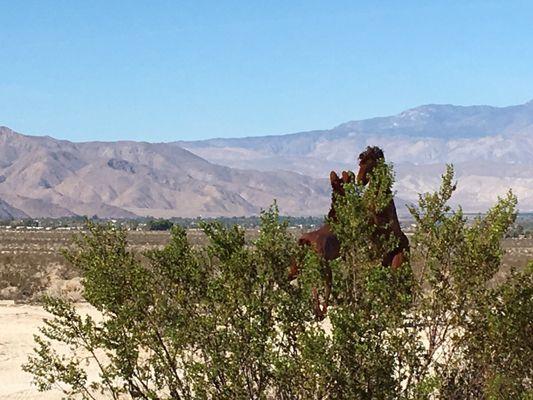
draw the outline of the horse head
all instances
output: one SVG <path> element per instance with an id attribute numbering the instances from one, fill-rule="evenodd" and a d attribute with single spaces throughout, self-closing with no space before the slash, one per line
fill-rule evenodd
<path id="1" fill-rule="evenodd" d="M 365 186 L 367 184 L 369 179 L 369 175 L 374 168 L 378 163 L 379 160 L 384 159 L 384 155 L 382 150 L 376 146 L 368 146 L 366 150 L 359 155 L 359 171 L 357 177 L 357 181 Z"/>

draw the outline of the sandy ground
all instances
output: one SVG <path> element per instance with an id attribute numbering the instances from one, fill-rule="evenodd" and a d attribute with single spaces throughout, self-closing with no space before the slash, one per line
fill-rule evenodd
<path id="1" fill-rule="evenodd" d="M 25 363 L 34 346 L 33 335 L 38 333 L 38 327 L 42 325 L 42 319 L 49 316 L 39 305 L 16 305 L 9 301 L 2 301 L 0 307 L 0 400 L 22 400 L 29 399 L 52 400 L 61 399 L 61 392 L 57 391 L 40 392 L 31 384 L 32 376 L 21 369 L 21 364 Z M 80 313 L 96 316 L 97 312 L 87 304 L 78 304 L 77 308 Z"/>

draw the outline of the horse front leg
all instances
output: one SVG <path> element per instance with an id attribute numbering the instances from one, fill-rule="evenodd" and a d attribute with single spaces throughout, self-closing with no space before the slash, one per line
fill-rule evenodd
<path id="1" fill-rule="evenodd" d="M 391 268 L 394 270 L 398 269 L 406 260 L 406 257 L 403 250 L 393 256 L 391 263 Z"/>
<path id="2" fill-rule="evenodd" d="M 296 259 L 294 258 L 292 261 L 291 266 L 290 264 L 288 275 L 289 281 L 296 279 L 299 273 L 299 269 L 298 264 Z"/>
<path id="3" fill-rule="evenodd" d="M 324 299 L 324 303 L 323 310 L 324 316 L 327 312 L 327 309 L 329 305 L 329 303 L 332 287 L 332 271 L 331 267 L 328 262 L 327 264 L 326 262 L 325 271 L 325 282 Z"/>

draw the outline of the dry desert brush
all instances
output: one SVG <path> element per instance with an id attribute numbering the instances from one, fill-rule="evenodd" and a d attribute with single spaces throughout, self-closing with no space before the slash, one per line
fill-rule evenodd
<path id="1" fill-rule="evenodd" d="M 23 369 L 32 373 L 40 390 L 60 386 L 68 398 L 215 399 L 468 399 L 532 398 L 532 331 L 533 265 L 522 271 L 512 271 L 504 282 L 495 285 L 491 280 L 500 267 L 502 251 L 499 243 L 515 217 L 516 198 L 510 193 L 502 199 L 484 216 L 468 222 L 460 210 L 452 210 L 447 204 L 454 190 L 452 167 L 447 169 L 438 192 L 421 195 L 418 204 L 410 209 L 418 227 L 411 241 L 410 262 L 395 270 L 381 266 L 381 253 L 395 246 L 394 238 L 383 237 L 376 246 L 377 231 L 367 220 L 390 200 L 390 190 L 393 180 L 392 167 L 383 163 L 375 171 L 369 187 L 350 184 L 337 206 L 338 221 L 333 228 L 341 243 L 341 256 L 332 263 L 333 277 L 332 305 L 324 322 L 314 320 L 312 290 L 323 288 L 322 261 L 311 251 L 299 247 L 278 218 L 276 206 L 263 213 L 259 238 L 248 244 L 240 227 L 228 228 L 214 222 L 202 225 L 210 243 L 204 247 L 190 246 L 185 230 L 174 226 L 169 243 L 162 249 L 137 254 L 129 250 L 125 232 L 109 227 L 92 225 L 67 254 L 69 261 L 83 272 L 86 300 L 102 314 L 100 320 L 78 314 L 74 305 L 58 298 L 46 298 L 45 307 L 52 314 L 36 337 L 36 348 Z M 288 282 L 287 269 L 295 259 L 302 267 L 297 282 Z M 99 370 L 98 377 L 87 373 L 88 363 Z"/>

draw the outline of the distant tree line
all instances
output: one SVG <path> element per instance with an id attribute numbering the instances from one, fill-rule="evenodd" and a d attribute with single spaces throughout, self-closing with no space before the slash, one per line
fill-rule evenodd
<path id="1" fill-rule="evenodd" d="M 170 230 L 172 226 L 176 225 L 186 229 L 198 228 L 202 221 L 216 222 L 226 227 L 236 226 L 235 225 L 245 228 L 256 228 L 260 226 L 260 216 L 221 217 L 203 218 L 199 217 L 195 218 L 174 217 L 169 219 L 148 217 L 128 218 L 119 218 L 115 219 L 107 218 L 103 218 L 93 215 L 92 217 L 84 216 L 74 216 L 54 218 L 38 218 L 8 219 L 0 220 L 0 226 L 23 227 L 41 227 L 48 228 L 85 227 L 87 222 L 111 224 L 115 226 L 130 230 L 165 231 Z M 279 222 L 287 222 L 289 226 L 297 226 L 305 228 L 313 227 L 323 223 L 325 217 L 304 217 L 278 216 Z"/>
<path id="2" fill-rule="evenodd" d="M 96 215 L 90 216 L 73 216 L 54 218 L 0 219 L 0 227 L 31 227 L 56 228 L 82 228 L 86 226 L 87 221 L 109 224 L 129 230 L 162 231 L 168 231 L 175 225 L 187 229 L 199 228 L 203 220 L 218 223 L 225 227 L 239 226 L 243 228 L 259 228 L 261 223 L 261 216 L 218 217 L 206 218 L 196 217 L 196 218 L 174 217 L 169 219 L 148 217 L 128 218 L 100 218 Z M 515 238 L 522 237 L 529 238 L 533 237 L 533 213 L 522 213 L 517 215 L 516 221 L 510 228 L 506 234 L 507 238 Z M 278 222 L 285 223 L 290 227 L 300 227 L 304 229 L 312 228 L 323 224 L 325 217 L 309 216 L 278 216 Z M 483 214 L 464 214 L 470 221 Z"/>

